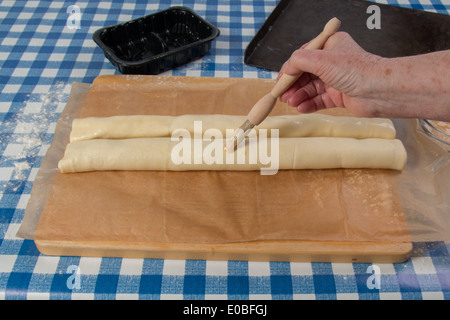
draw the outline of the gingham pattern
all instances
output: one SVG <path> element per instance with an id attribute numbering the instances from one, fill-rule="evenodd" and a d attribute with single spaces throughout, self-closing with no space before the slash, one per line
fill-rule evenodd
<path id="1" fill-rule="evenodd" d="M 165 73 L 171 75 L 260 78 L 274 78 L 274 73 L 246 66 L 242 62 L 245 48 L 256 32 L 277 4 L 276 0 L 234 1 L 113 1 L 99 1 L 4 1 L 0 3 L 0 140 L 0 299 L 448 299 L 450 295 L 450 267 L 449 246 L 444 243 L 417 243 L 415 248 L 416 256 L 404 264 L 378 264 L 380 288 L 369 289 L 371 264 L 207 261 L 70 257 L 41 256 L 32 241 L 19 239 L 15 236 L 23 216 L 33 181 L 44 155 L 52 140 L 56 122 L 68 98 L 71 83 L 75 81 L 89 83 L 98 75 L 118 73 L 91 39 L 93 32 L 101 27 L 127 21 L 175 5 L 186 5 L 221 29 L 221 36 L 213 42 L 211 50 L 202 59 Z M 448 14 L 450 10 L 450 0 L 390 0 L 378 2 Z M 80 30 L 69 30 L 66 26 L 67 8 L 74 3 L 80 7 L 82 16 Z"/>

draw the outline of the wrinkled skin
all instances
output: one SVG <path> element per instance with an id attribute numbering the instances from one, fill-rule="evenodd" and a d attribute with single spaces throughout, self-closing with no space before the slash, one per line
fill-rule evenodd
<path id="1" fill-rule="evenodd" d="M 367 117 L 414 118 L 425 118 L 446 121 L 450 121 L 450 51 L 442 51 L 409 57 L 393 58 L 385 58 L 366 52 L 346 32 L 339 32 L 329 38 L 322 50 L 303 50 L 304 46 L 294 52 L 282 67 L 279 76 L 283 73 L 290 74 L 297 74 L 305 72 L 292 86 L 281 95 L 280 100 L 296 108 L 303 113 L 310 113 L 324 108 L 341 107 L 347 108 L 357 115 Z"/>

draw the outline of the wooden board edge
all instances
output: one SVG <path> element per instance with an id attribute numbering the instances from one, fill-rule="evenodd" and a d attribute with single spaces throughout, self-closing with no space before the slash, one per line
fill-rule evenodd
<path id="1" fill-rule="evenodd" d="M 240 243 L 217 244 L 157 243 L 134 242 L 130 243 L 97 241 L 90 242 L 80 241 L 69 241 L 35 240 L 36 246 L 41 253 L 47 255 L 70 256 L 107 257 L 132 258 L 176 259 L 211 260 L 271 261 L 308 262 L 335 262 L 358 263 L 400 263 L 406 261 L 410 258 L 414 245 L 410 242 L 345 242 L 323 241 L 293 241 L 289 240 L 277 241 L 255 241 Z"/>

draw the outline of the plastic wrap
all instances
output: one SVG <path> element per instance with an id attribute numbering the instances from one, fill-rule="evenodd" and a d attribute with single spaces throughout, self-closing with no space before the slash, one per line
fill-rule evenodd
<path id="1" fill-rule="evenodd" d="M 408 153 L 407 167 L 401 172 L 386 170 L 337 169 L 327 170 L 287 170 L 272 176 L 264 176 L 256 172 L 132 172 L 93 172 L 65 175 L 58 172 L 57 165 L 69 140 L 71 121 L 77 117 L 148 114 L 246 114 L 253 104 L 273 86 L 273 80 L 134 76 L 105 76 L 96 79 L 93 85 L 74 83 L 69 101 L 58 123 L 54 139 L 35 180 L 32 192 L 18 236 L 29 239 L 55 241 L 86 241 L 185 243 L 220 243 L 262 240 L 373 241 L 440 241 L 449 239 L 449 154 L 422 132 L 417 120 L 394 120 L 398 136 L 404 143 Z M 274 109 L 274 115 L 296 114 L 296 110 L 278 102 Z"/>

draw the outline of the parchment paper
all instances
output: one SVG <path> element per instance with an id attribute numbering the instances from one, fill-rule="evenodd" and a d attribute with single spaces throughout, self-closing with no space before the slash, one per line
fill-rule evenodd
<path id="1" fill-rule="evenodd" d="M 69 136 L 71 120 L 75 117 L 147 114 L 246 114 L 258 99 L 269 91 L 273 84 L 273 80 L 170 77 L 154 76 L 103 76 L 96 79 L 92 85 L 74 83 L 70 98 L 57 126 L 55 136 L 33 185 L 32 193 L 18 236 L 30 239 L 82 241 L 127 241 L 219 243 L 261 240 L 386 241 L 435 241 L 448 239 L 449 222 L 448 183 L 449 179 L 448 154 L 417 129 L 413 120 L 397 120 L 398 135 L 405 143 L 409 155 L 407 168 L 401 173 L 388 170 L 294 170 L 280 171 L 274 176 L 263 176 L 258 172 L 135 172 L 129 171 L 62 174 L 57 171 L 57 162 L 61 158 Z M 296 110 L 278 102 L 272 114 L 297 114 Z"/>

